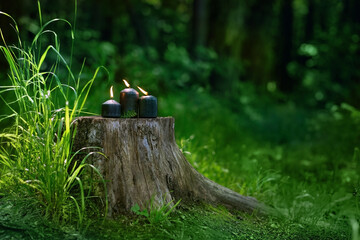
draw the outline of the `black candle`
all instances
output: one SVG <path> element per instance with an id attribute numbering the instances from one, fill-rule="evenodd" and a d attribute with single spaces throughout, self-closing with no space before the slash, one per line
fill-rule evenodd
<path id="1" fill-rule="evenodd" d="M 110 88 L 110 93 L 111 99 L 107 101 L 102 104 L 102 117 L 113 118 L 119 118 L 121 115 L 121 105 L 116 101 L 112 99 L 113 97 L 113 87 Z"/>
<path id="2" fill-rule="evenodd" d="M 138 104 L 139 94 L 135 89 L 131 88 L 130 87 L 126 80 L 123 80 L 127 88 L 121 91 L 120 94 L 120 98 L 121 110 L 123 114 L 127 114 L 129 111 L 133 111 L 135 115 L 138 111 Z"/>
<path id="3" fill-rule="evenodd" d="M 139 87 L 138 87 L 141 92 L 145 94 L 145 96 L 142 96 L 139 100 L 139 117 L 144 118 L 156 118 L 157 116 L 157 98 L 148 94 L 148 93 Z"/>

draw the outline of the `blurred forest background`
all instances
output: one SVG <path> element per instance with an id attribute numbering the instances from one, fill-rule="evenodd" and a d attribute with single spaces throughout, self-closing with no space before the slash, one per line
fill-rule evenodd
<path id="1" fill-rule="evenodd" d="M 189 161 L 203 174 L 213 180 L 246 195 L 252 195 L 277 209 L 290 220 L 304 224 L 328 226 L 333 229 L 340 227 L 349 232 L 349 218 L 355 218 L 354 223 L 360 220 L 359 200 L 360 196 L 360 153 L 358 149 L 360 137 L 360 62 L 360 0 L 234 0 L 221 1 L 213 0 L 101 0 L 78 0 L 77 11 L 73 0 L 52 1 L 41 0 L 43 22 L 56 18 L 65 18 L 75 26 L 74 54 L 71 58 L 71 31 L 66 23 L 54 23 L 48 27 L 58 33 L 61 43 L 61 54 L 68 60 L 72 59 L 72 68 L 75 73 L 79 72 L 85 57 L 85 66 L 81 78 L 90 79 L 95 69 L 102 65 L 108 69 L 109 76 L 103 71 L 95 82 L 86 106 L 87 110 L 99 114 L 101 103 L 109 99 L 109 86 L 114 85 L 116 99 L 124 86 L 121 79 L 126 78 L 134 87 L 138 85 L 159 99 L 159 116 L 174 116 L 176 120 L 176 132 L 177 142 Z M 9 14 L 18 22 L 22 39 L 31 41 L 40 28 L 37 1 L 33 0 L 0 1 L 0 10 Z M 8 18 L 0 15 L 0 26 L 8 44 L 17 44 L 16 37 Z M 5 85 L 8 66 L 4 59 L 0 58 L 0 79 Z M 46 46 L 54 42 L 53 36 L 44 34 L 42 38 Z M 284 224 L 283 228 L 293 228 L 292 224 Z M 12 98 L 11 94 L 4 93 L 4 98 Z M 51 53 L 45 61 L 51 61 Z M 66 79 L 67 72 L 64 68 L 63 73 Z M 301 226 L 299 233 L 305 232 Z"/>
<path id="2" fill-rule="evenodd" d="M 212 94 L 230 99 L 236 105 L 241 98 L 243 86 L 249 83 L 254 86 L 257 93 L 269 95 L 282 102 L 291 100 L 312 107 L 322 107 L 327 103 L 340 103 L 344 101 L 359 107 L 360 98 L 359 93 L 360 63 L 359 52 L 360 2 L 356 0 L 271 0 L 263 1 L 255 0 L 247 1 L 231 0 L 224 2 L 213 0 L 183 0 L 167 1 L 161 0 L 87 1 L 79 0 L 76 23 L 75 59 L 81 64 L 83 58 L 87 58 L 87 65 L 105 65 L 109 70 L 113 81 L 121 82 L 122 77 L 134 82 L 140 83 L 154 94 L 161 95 L 194 87 L 204 89 Z M 39 29 L 36 1 L 30 0 L 1 1 L 0 8 L 15 18 L 24 30 L 25 38 L 31 38 Z M 44 21 L 57 17 L 74 22 L 74 2 L 69 0 L 55 1 L 41 0 Z M 53 28 L 63 35 L 62 46 L 63 54 L 69 53 L 70 46 L 69 29 L 65 24 Z M 15 40 L 7 20 L 2 16 L 1 23 L 7 41 Z M 6 65 L 1 63 L 2 73 L 6 69 Z"/>

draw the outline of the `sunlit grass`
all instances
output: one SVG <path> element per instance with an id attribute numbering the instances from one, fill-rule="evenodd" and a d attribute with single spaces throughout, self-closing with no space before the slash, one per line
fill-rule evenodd
<path id="1" fill-rule="evenodd" d="M 7 86 L 1 86 L 1 93 L 11 92 L 16 100 L 10 101 L 0 95 L 0 97 L 7 108 L 11 110 L 11 114 L 1 117 L 0 121 L 10 118 L 13 124 L 0 135 L 1 144 L 0 155 L 0 190 L 2 194 L 34 199 L 38 202 L 45 217 L 49 218 L 58 223 L 62 223 L 76 219 L 80 227 L 84 219 L 88 200 L 93 197 L 90 190 L 91 186 L 84 185 L 81 177 L 84 169 L 89 168 L 100 175 L 97 169 L 85 160 L 95 152 L 90 153 L 80 161 L 75 161 L 76 153 L 71 152 L 73 139 L 76 133 L 76 128 L 72 126 L 73 120 L 81 113 L 91 88 L 100 68 L 98 68 L 92 78 L 85 83 L 81 82 L 81 71 L 76 79 L 72 72 L 70 66 L 60 53 L 60 43 L 56 33 L 46 28 L 58 22 L 65 22 L 71 30 L 71 36 L 73 40 L 73 29 L 70 23 L 63 19 L 54 19 L 42 25 L 40 4 L 39 6 L 40 20 L 41 29 L 36 35 L 31 45 L 26 48 L 19 37 L 18 46 L 8 46 L 1 31 L 2 44 L 0 48 L 9 66 L 8 77 L 12 85 Z M 45 35 L 53 35 L 54 45 L 41 46 L 41 38 Z M 15 32 L 19 36 L 19 29 L 15 21 L 8 14 L 0 12 L 11 19 Z M 60 68 L 65 69 L 68 74 L 64 81 L 58 74 Z M 54 55 L 56 60 L 48 60 L 50 54 Z M 104 207 L 106 214 L 107 202 L 105 198 Z"/>

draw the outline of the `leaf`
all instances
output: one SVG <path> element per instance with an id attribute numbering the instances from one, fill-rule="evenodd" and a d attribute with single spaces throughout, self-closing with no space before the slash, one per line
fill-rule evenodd
<path id="1" fill-rule="evenodd" d="M 133 213 L 138 213 L 140 209 L 140 208 L 138 204 L 135 204 L 135 205 L 131 207 L 131 211 L 135 212 Z"/>
<path id="2" fill-rule="evenodd" d="M 142 211 L 140 211 L 140 208 L 138 204 L 135 204 L 135 205 L 131 207 L 131 211 L 132 211 L 136 214 L 140 216 L 150 217 L 149 216 L 149 214 L 147 210 L 145 209 Z"/>

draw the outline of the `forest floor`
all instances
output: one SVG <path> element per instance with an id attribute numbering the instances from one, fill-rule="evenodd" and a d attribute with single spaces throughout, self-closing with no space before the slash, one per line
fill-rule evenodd
<path id="1" fill-rule="evenodd" d="M 359 216 L 359 178 L 356 170 L 360 168 L 360 155 L 354 155 L 354 150 L 359 144 L 359 124 L 352 115 L 336 106 L 328 106 L 321 110 L 304 110 L 291 104 L 248 103 L 238 108 L 222 108 L 222 103 L 207 95 L 199 94 L 194 100 L 193 95 L 183 94 L 162 99 L 163 116 L 172 115 L 176 118 L 176 137 L 179 146 L 191 164 L 200 172 L 209 178 L 244 195 L 253 196 L 278 211 L 279 217 L 259 217 L 238 213 L 230 213 L 225 209 L 206 205 L 189 207 L 181 205 L 166 218 L 158 223 L 150 223 L 145 216 L 120 217 L 114 220 L 88 219 L 82 227 L 76 228 L 76 223 L 63 225 L 53 223 L 41 217 L 41 213 L 25 199 L 10 199 L 4 196 L 0 199 L 0 239 L 185 239 L 350 239 L 357 240 Z M 193 103 L 190 107 L 187 102 Z"/>
<path id="2" fill-rule="evenodd" d="M 80 230 L 76 230 L 71 227 L 58 227 L 50 222 L 46 222 L 40 217 L 32 213 L 18 216 L 19 212 L 2 211 L 0 217 L 0 239 L 4 240 L 9 239 L 63 239 L 61 240 L 81 239 L 193 239 L 284 239 L 351 239 L 347 226 L 339 225 L 335 227 L 324 226 L 302 225 L 268 218 L 262 219 L 252 216 L 231 214 L 223 210 L 218 210 L 211 209 L 205 206 L 198 207 L 186 208 L 181 207 L 174 212 L 168 220 L 155 225 L 147 223 L 145 219 L 134 217 L 122 217 L 115 220 L 109 220 L 98 222 L 89 222 L 90 225 Z"/>

